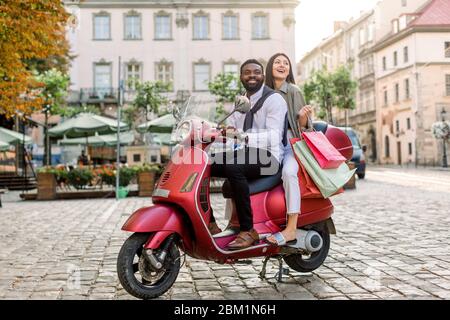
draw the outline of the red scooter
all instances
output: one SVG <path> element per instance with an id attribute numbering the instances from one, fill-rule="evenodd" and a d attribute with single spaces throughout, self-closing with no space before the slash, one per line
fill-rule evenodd
<path id="1" fill-rule="evenodd" d="M 219 131 L 208 122 L 196 117 L 179 122 L 177 132 L 180 142 L 155 188 L 152 199 L 154 206 L 142 208 L 133 213 L 121 229 L 133 233 L 123 244 L 118 257 L 117 268 L 119 280 L 126 291 L 137 298 L 150 299 L 160 296 L 172 287 L 181 267 L 180 249 L 190 257 L 225 264 L 237 263 L 258 257 L 266 257 L 260 276 L 265 277 L 265 266 L 269 258 L 277 258 L 280 262 L 279 278 L 283 259 L 291 269 L 301 272 L 310 272 L 320 267 L 326 259 L 330 245 L 330 234 L 336 233 L 332 219 L 333 205 L 329 199 L 302 199 L 301 215 L 298 220 L 297 243 L 283 247 L 271 246 L 261 241 L 252 247 L 237 251 L 229 251 L 226 246 L 237 237 L 238 230 L 229 229 L 219 234 L 212 236 L 208 228 L 211 216 L 210 195 L 210 157 L 207 150 L 213 141 L 217 141 L 220 137 Z M 286 212 L 285 197 L 280 173 L 249 182 L 254 223 L 254 227 L 262 239 L 271 234 L 281 231 L 286 223 Z M 315 123 L 316 130 L 322 130 L 332 143 L 336 142 L 346 158 L 351 158 L 352 152 L 351 142 L 341 130 L 323 123 Z"/>

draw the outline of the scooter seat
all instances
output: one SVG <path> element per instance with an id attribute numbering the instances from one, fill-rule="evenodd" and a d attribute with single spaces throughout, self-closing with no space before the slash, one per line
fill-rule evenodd
<path id="1" fill-rule="evenodd" d="M 250 195 L 258 194 L 273 189 L 281 183 L 282 172 L 281 168 L 277 174 L 258 179 L 253 180 L 249 180 Z M 222 191 L 224 198 L 229 199 L 233 199 L 233 193 L 229 181 L 226 179 L 222 187 Z"/>

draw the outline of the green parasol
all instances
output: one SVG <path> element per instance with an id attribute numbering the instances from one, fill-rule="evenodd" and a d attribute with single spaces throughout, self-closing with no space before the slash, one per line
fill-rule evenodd
<path id="1" fill-rule="evenodd" d="M 18 132 L 6 129 L 7 128 L 0 128 L 0 142 L 2 142 L 8 144 L 22 143 L 24 139 L 25 140 L 25 144 L 29 144 L 33 143 L 32 138 L 26 135 L 24 137 L 23 133 Z"/>
<path id="2" fill-rule="evenodd" d="M 148 122 L 138 126 L 137 129 L 138 132 L 143 133 L 151 132 L 152 133 L 171 133 L 176 124 L 176 119 L 174 118 L 172 114 L 168 114 L 161 117 Z"/>
<path id="3" fill-rule="evenodd" d="M 54 127 L 49 130 L 49 135 L 53 137 L 59 137 L 76 138 L 94 136 L 96 133 L 101 134 L 109 134 L 117 131 L 117 120 L 89 113 L 82 113 L 74 118 L 69 119 Z M 120 131 L 128 130 L 128 126 L 122 122 L 120 124 Z"/>
<path id="4" fill-rule="evenodd" d="M 87 143 L 85 138 L 80 138 L 64 139 L 59 141 L 60 145 L 84 145 L 88 144 L 94 146 L 117 146 L 117 134 L 109 134 L 107 135 L 97 135 L 89 137 L 89 141 Z M 134 132 L 123 132 L 120 136 L 120 145 L 127 145 L 131 144 L 134 140 Z"/>

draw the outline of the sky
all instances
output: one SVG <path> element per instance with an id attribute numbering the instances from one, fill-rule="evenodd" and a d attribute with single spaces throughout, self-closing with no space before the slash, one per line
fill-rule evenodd
<path id="1" fill-rule="evenodd" d="M 371 10 L 379 0 L 300 0 L 300 4 L 296 9 L 296 60 L 297 62 L 309 51 L 315 47 L 325 38 L 333 34 L 334 21 L 348 21 L 351 17 L 358 18 L 361 11 Z"/>

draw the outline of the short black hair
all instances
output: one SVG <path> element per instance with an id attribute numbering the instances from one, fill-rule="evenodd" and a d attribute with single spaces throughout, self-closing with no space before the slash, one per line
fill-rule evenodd
<path id="1" fill-rule="evenodd" d="M 263 74 L 264 72 L 264 68 L 263 66 L 258 60 L 254 59 L 250 59 L 246 61 L 241 65 L 240 70 L 241 75 L 243 70 L 243 69 L 246 65 L 251 64 L 255 64 L 260 66 L 262 70 Z"/>

